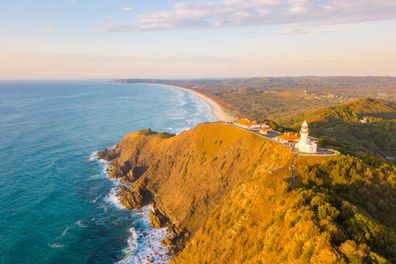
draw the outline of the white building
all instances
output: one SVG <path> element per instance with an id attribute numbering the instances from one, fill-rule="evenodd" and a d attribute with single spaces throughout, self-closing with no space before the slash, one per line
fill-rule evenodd
<path id="1" fill-rule="evenodd" d="M 317 143 L 315 139 L 310 137 L 309 136 L 309 130 L 308 125 L 306 121 L 305 120 L 301 127 L 300 134 L 300 139 L 296 146 L 301 152 L 308 153 L 316 153 L 317 151 Z"/>

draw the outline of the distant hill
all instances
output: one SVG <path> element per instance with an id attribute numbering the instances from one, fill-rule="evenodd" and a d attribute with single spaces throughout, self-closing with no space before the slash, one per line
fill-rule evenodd
<path id="1" fill-rule="evenodd" d="M 367 99 L 360 99 L 350 103 L 342 105 L 315 110 L 300 114 L 291 115 L 277 120 L 282 126 L 291 128 L 297 130 L 303 121 L 307 120 L 310 124 L 312 135 L 318 137 L 324 145 L 337 148 L 346 153 L 356 154 L 361 157 L 370 156 L 378 156 L 384 158 L 392 158 L 396 157 L 396 103 L 383 100 Z M 364 119 L 367 123 L 361 123 Z"/>
<path id="2" fill-rule="evenodd" d="M 210 123 L 200 125 L 179 135 L 160 134 L 147 130 L 133 133 L 125 137 L 114 149 L 100 152 L 98 156 L 111 160 L 109 175 L 127 184 L 119 189 L 119 195 L 123 204 L 130 208 L 136 208 L 152 203 L 156 209 L 150 217 L 154 226 L 166 226 L 175 234 L 175 238 L 168 238 L 163 242 L 173 247 L 172 263 L 368 263 L 390 263 L 396 261 L 396 206 L 396 169 L 384 164 L 381 168 L 372 168 L 353 157 L 298 157 L 295 161 L 294 175 L 291 169 L 294 157 L 289 148 L 244 130 L 222 123 Z"/>
<path id="3" fill-rule="evenodd" d="M 256 78 L 192 80 L 166 80 L 144 79 L 133 79 L 119 80 L 120 82 L 133 83 L 145 82 L 146 83 L 160 83 L 180 86 L 193 89 L 202 93 L 212 98 L 218 102 L 227 110 L 236 116 L 245 117 L 252 119 L 259 120 L 271 119 L 276 120 L 290 114 L 301 113 L 314 110 L 320 108 L 342 104 L 354 99 L 366 97 L 378 99 L 383 99 L 396 102 L 396 77 L 322 77 L 308 76 L 306 77 L 278 77 Z"/>
<path id="4" fill-rule="evenodd" d="M 304 113 L 288 116 L 284 118 L 280 118 L 278 121 L 284 125 L 291 127 L 296 127 L 304 120 L 311 122 L 322 122 L 326 121 L 358 123 L 362 118 L 367 117 L 373 122 L 396 118 L 396 103 L 376 99 L 362 98 L 351 102 L 347 104 L 324 108 Z"/>

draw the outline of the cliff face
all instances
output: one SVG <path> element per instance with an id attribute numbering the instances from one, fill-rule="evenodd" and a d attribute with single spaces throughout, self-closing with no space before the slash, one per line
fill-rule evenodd
<path id="1" fill-rule="evenodd" d="M 206 261 L 213 263 L 254 263 L 304 263 L 308 261 L 330 263 L 337 258 L 330 246 L 329 237 L 321 233 L 311 220 L 312 212 L 302 205 L 302 196 L 297 193 L 291 193 L 291 164 L 294 156 L 287 147 L 238 128 L 223 123 L 209 123 L 200 125 L 177 136 L 155 133 L 148 130 L 132 133 L 124 138 L 115 149 L 102 152 L 104 156 L 112 157 L 109 174 L 128 184 L 129 187 L 122 187 L 119 194 L 123 204 L 130 208 L 139 207 L 153 202 L 159 217 L 152 217 L 154 223 L 167 222 L 177 238 L 165 242 L 173 245 L 174 256 L 172 261 L 176 263 L 202 263 Z"/>

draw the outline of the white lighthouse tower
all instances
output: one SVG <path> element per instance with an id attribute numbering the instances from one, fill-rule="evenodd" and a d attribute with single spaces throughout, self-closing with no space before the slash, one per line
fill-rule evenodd
<path id="1" fill-rule="evenodd" d="M 301 127 L 300 134 L 300 140 L 296 145 L 296 146 L 301 152 L 310 153 L 316 153 L 317 151 L 317 144 L 315 140 L 309 137 L 309 130 L 308 123 L 305 121 L 304 121 Z"/>
<path id="2" fill-rule="evenodd" d="M 305 121 L 304 121 L 301 127 L 300 134 L 300 143 L 303 144 L 307 144 L 309 140 L 308 135 L 309 137 L 309 130 L 308 123 Z"/>

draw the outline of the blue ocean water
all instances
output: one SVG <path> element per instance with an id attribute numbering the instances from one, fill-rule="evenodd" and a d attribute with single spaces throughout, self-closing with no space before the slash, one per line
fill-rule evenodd
<path id="1" fill-rule="evenodd" d="M 214 120 L 209 106 L 198 98 L 184 91 L 165 86 L 144 84 L 120 84 L 104 82 L 0 82 L 0 263 L 112 263 L 122 260 L 126 262 L 131 261 L 129 254 L 137 254 L 137 250 L 143 250 L 150 245 L 141 237 L 136 237 L 135 230 L 146 228 L 142 214 L 119 209 L 115 205 L 111 193 L 114 185 L 106 176 L 101 165 L 90 157 L 94 151 L 114 145 L 127 133 L 145 128 L 176 133 L 193 126 L 200 122 Z"/>

